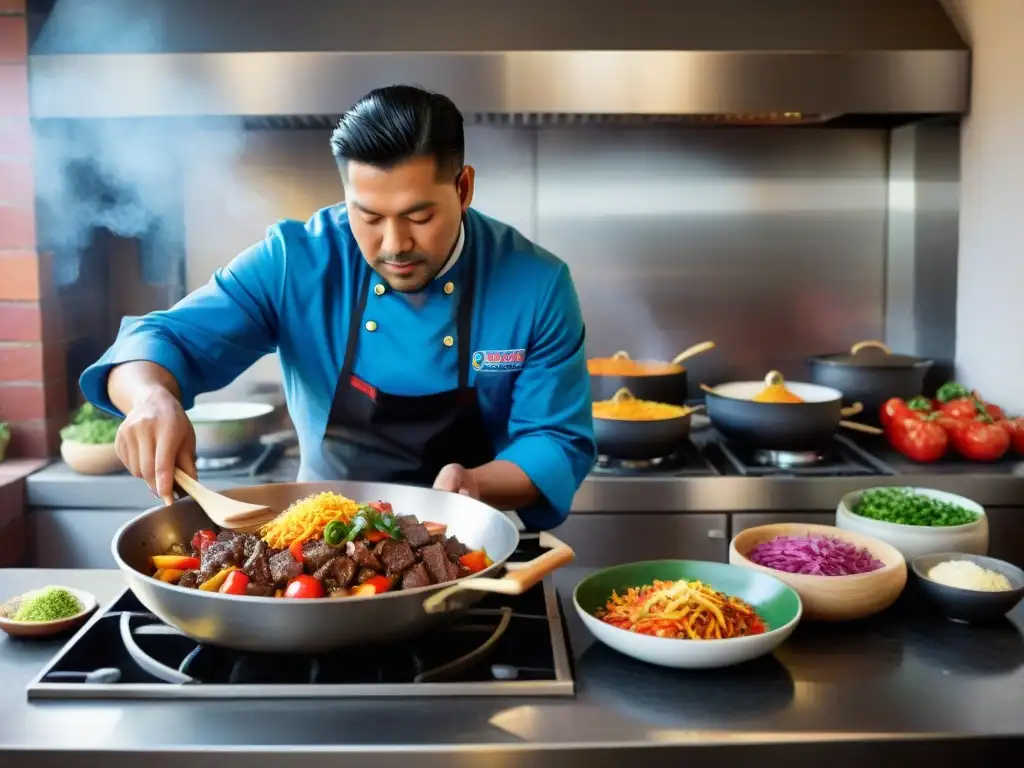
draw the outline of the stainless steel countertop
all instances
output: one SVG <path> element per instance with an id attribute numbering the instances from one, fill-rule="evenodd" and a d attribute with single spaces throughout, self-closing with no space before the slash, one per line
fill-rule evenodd
<path id="1" fill-rule="evenodd" d="M 413 700 L 28 702 L 24 686 L 61 647 L 60 641 L 16 641 L 0 635 L 0 762 L 25 768 L 67 762 L 71 750 L 75 766 L 173 768 L 206 766 L 259 768 L 277 764 L 287 755 L 305 768 L 378 765 L 426 768 L 476 765 L 486 759 L 540 768 L 565 765 L 570 756 L 598 768 L 622 765 L 622 759 L 700 760 L 702 766 L 764 766 L 766 760 L 827 761 L 830 766 L 905 766 L 907 760 L 928 760 L 931 765 L 997 764 L 997 756 L 1024 743 L 1024 605 L 997 628 L 969 628 L 941 620 L 907 596 L 882 617 L 840 625 L 802 625 L 774 656 L 729 670 L 676 673 L 635 662 L 595 643 L 574 614 L 567 617 L 579 691 L 574 699 L 467 699 Z M 124 586 L 119 571 L 0 570 L 0 597 L 59 582 L 93 592 L 105 606 Z M 568 568 L 555 574 L 564 609 L 571 611 L 571 587 L 586 573 L 584 569 Z"/>
<path id="2" fill-rule="evenodd" d="M 929 466 L 918 465 L 887 455 L 884 460 L 901 474 L 895 476 L 760 478 L 725 476 L 693 477 L 617 477 L 590 475 L 575 496 L 572 514 L 633 511 L 637 512 L 833 511 L 841 497 L 848 492 L 878 485 L 912 485 L 929 487 L 960 494 L 989 506 L 1021 506 L 1024 501 L 1024 461 L 1015 463 Z M 125 473 L 97 477 L 79 475 L 59 461 L 27 478 L 27 504 L 38 507 L 146 509 L 157 501 L 142 482 Z M 214 490 L 261 483 L 294 481 L 298 462 L 285 460 L 266 475 L 257 478 L 200 476 Z"/>

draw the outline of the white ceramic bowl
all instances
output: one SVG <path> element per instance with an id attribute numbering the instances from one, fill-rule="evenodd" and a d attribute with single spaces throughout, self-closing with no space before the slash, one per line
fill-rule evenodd
<path id="1" fill-rule="evenodd" d="M 800 596 L 803 606 L 805 620 L 832 621 L 856 620 L 875 614 L 890 607 L 899 597 L 907 583 L 907 567 L 904 557 L 897 548 L 879 540 L 856 532 L 825 525 L 788 523 L 778 523 L 746 529 L 737 534 L 730 543 L 729 564 L 763 572 L 775 577 L 792 587 Z M 780 536 L 828 536 L 849 542 L 861 549 L 866 549 L 884 565 L 881 569 L 865 573 L 842 576 L 827 576 L 789 573 L 766 567 L 753 562 L 746 556 L 757 546 Z"/>
<path id="2" fill-rule="evenodd" d="M 875 489 L 867 489 L 850 493 L 843 497 L 837 508 L 836 527 L 870 536 L 887 543 L 899 550 L 908 562 L 917 556 L 945 552 L 959 552 L 986 556 L 989 546 L 989 527 L 984 508 L 979 504 L 962 496 L 927 488 L 901 487 L 906 490 L 939 500 L 955 504 L 975 513 L 979 518 L 974 522 L 958 526 L 919 526 L 890 523 L 860 516 L 852 511 L 863 494 Z"/>

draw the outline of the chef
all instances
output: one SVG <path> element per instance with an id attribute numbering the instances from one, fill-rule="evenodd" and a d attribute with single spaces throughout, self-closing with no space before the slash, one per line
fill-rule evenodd
<path id="1" fill-rule="evenodd" d="M 284 220 L 171 309 L 124 320 L 114 345 L 81 375 L 80 385 L 91 403 L 124 418 L 115 445 L 123 463 L 169 504 L 175 464 L 195 477 L 195 434 L 185 412 L 198 394 L 223 388 L 265 354 L 278 353 L 289 411 L 301 445 L 300 481 L 359 480 L 426 485 L 471 496 L 518 515 L 527 527 L 546 530 L 566 519 L 574 495 L 596 457 L 582 319 L 577 295 L 567 265 L 511 228 L 472 209 L 475 170 L 464 162 L 463 119 L 450 99 L 410 86 L 394 86 L 371 91 L 342 117 L 330 140 L 345 192 L 345 203 L 321 210 L 306 222 Z"/>

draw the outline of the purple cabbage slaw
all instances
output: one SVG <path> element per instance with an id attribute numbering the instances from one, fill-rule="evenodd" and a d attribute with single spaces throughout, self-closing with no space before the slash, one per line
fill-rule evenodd
<path id="1" fill-rule="evenodd" d="M 757 564 L 772 569 L 795 574 L 830 576 L 853 575 L 867 573 L 884 567 L 884 563 L 875 558 L 869 551 L 840 538 L 821 535 L 778 536 L 757 546 L 746 555 L 748 559 Z"/>

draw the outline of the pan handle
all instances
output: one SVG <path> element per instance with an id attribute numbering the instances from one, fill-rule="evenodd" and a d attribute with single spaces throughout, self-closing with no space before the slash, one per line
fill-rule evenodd
<path id="1" fill-rule="evenodd" d="M 453 595 L 466 590 L 515 595 L 522 594 L 541 581 L 544 577 L 558 568 L 572 562 L 575 554 L 570 547 L 549 533 L 543 532 L 540 537 L 541 546 L 547 549 L 542 555 L 507 572 L 505 576 L 499 579 L 489 578 L 465 578 L 435 593 L 425 600 L 423 606 L 426 613 L 439 613 L 447 610 L 446 601 Z"/>
<path id="2" fill-rule="evenodd" d="M 881 350 L 887 355 L 892 355 L 891 348 L 887 346 L 884 342 L 877 340 L 865 340 L 856 343 L 851 347 L 850 354 L 854 356 L 864 349 L 872 348 Z"/>
<path id="3" fill-rule="evenodd" d="M 844 420 L 840 420 L 839 425 L 841 427 L 867 434 L 876 435 L 880 435 L 884 434 L 884 430 L 873 426 Z"/>
<path id="4" fill-rule="evenodd" d="M 713 341 L 708 340 L 694 345 L 682 351 L 671 360 L 671 365 L 680 365 L 686 360 L 714 349 L 716 345 Z"/>

